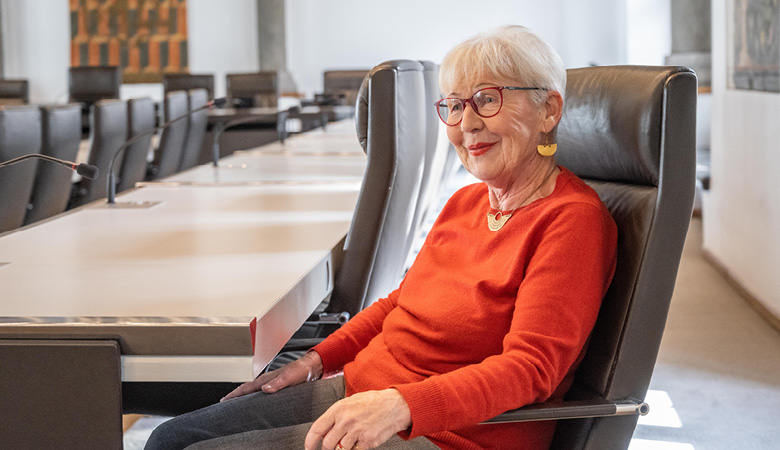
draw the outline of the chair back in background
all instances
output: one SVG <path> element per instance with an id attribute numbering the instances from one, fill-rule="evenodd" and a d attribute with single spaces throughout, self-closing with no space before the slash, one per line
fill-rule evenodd
<path id="1" fill-rule="evenodd" d="M 190 115 L 188 119 L 188 129 L 183 149 L 179 171 L 186 170 L 199 164 L 203 144 L 208 124 L 208 110 L 204 109 Z M 189 111 L 201 108 L 208 103 L 208 92 L 204 89 L 193 89 L 188 92 L 188 99 Z"/>
<path id="2" fill-rule="evenodd" d="M 0 161 L 6 161 L 30 153 L 40 153 L 41 145 L 41 121 L 39 108 L 32 106 L 13 106 L 9 107 L 0 107 Z M 14 229 L 22 225 L 27 211 L 27 207 L 33 188 L 38 160 L 24 161 L 15 165 L 0 168 L 0 233 Z"/>
<path id="3" fill-rule="evenodd" d="M 121 82 L 121 71 L 119 67 L 115 66 L 82 66 L 82 67 L 69 67 L 69 93 L 71 102 L 82 102 L 90 105 L 99 100 L 108 99 L 118 99 L 119 97 Z"/>
<path id="4" fill-rule="evenodd" d="M 325 100 L 336 101 L 340 104 L 347 105 L 355 105 L 357 100 L 362 82 L 370 70 L 364 69 L 356 69 L 354 70 L 328 70 L 323 73 L 323 94 Z"/>
<path id="5" fill-rule="evenodd" d="M 148 159 L 151 148 L 153 133 L 145 136 L 127 147 L 121 160 L 121 167 L 116 193 L 133 188 L 137 182 L 144 181 L 149 163 Z M 156 114 L 154 101 L 150 98 L 135 98 L 127 101 L 128 115 L 128 140 L 142 133 L 147 133 L 155 127 Z"/>
<path id="6" fill-rule="evenodd" d="M 273 71 L 251 73 L 231 74 L 226 75 L 227 87 L 227 95 L 230 100 L 230 104 L 235 107 L 277 107 L 278 103 L 278 98 L 281 93 L 278 73 Z"/>
<path id="7" fill-rule="evenodd" d="M 29 85 L 27 80 L 17 79 L 0 79 L 0 106 L 24 105 L 29 103 Z"/>
<path id="8" fill-rule="evenodd" d="M 569 398 L 594 394 L 608 400 L 631 398 L 645 399 L 663 332 L 684 242 L 692 211 L 695 179 L 695 150 L 696 78 L 691 69 L 676 67 L 607 66 L 569 70 L 565 106 L 558 132 L 558 162 L 594 187 L 618 225 L 618 256 L 616 273 L 605 298 L 584 359 L 580 365 Z M 637 415 L 560 421 L 552 449 L 623 450 L 628 447 L 637 421 Z"/>
<path id="9" fill-rule="evenodd" d="M 383 63 L 373 68 L 364 81 L 357 104 L 357 119 L 358 137 L 367 154 L 367 165 L 357 204 L 345 245 L 345 252 L 334 283 L 334 289 L 327 310 L 334 312 L 346 311 L 353 315 L 380 298 L 386 296 L 399 285 L 407 253 L 408 237 L 413 225 L 413 211 L 419 194 L 426 141 L 426 118 L 424 68 L 418 61 L 397 60 Z"/>
<path id="10" fill-rule="evenodd" d="M 89 156 L 88 163 L 97 167 L 99 172 L 96 180 L 90 180 L 83 178 L 75 188 L 70 207 L 79 206 L 107 196 L 109 167 L 114 154 L 126 142 L 128 122 L 126 102 L 121 100 L 100 100 L 93 105 L 93 111 L 91 127 L 91 133 L 92 143 Z M 116 176 L 121 169 L 121 165 L 115 165 L 114 170 Z"/>
<path id="11" fill-rule="evenodd" d="M 41 153 L 49 156 L 68 161 L 75 161 L 78 153 L 81 137 L 81 105 L 74 103 L 66 105 L 41 107 L 42 139 Z M 25 218 L 25 225 L 56 215 L 65 211 L 70 197 L 72 185 L 72 171 L 57 164 L 46 162 L 39 162 L 36 174 L 33 192 L 29 202 L 28 211 Z"/>
<path id="12" fill-rule="evenodd" d="M 187 134 L 188 126 L 188 120 L 183 119 L 173 123 L 162 131 L 159 145 L 155 155 L 152 173 L 150 178 L 156 179 L 171 175 L 177 172 L 181 163 L 182 154 Z M 166 122 L 184 116 L 188 111 L 188 95 L 186 91 L 176 91 L 166 94 L 164 104 L 164 117 Z"/>
<path id="13" fill-rule="evenodd" d="M 163 88 L 165 94 L 172 91 L 198 89 L 206 89 L 208 93 L 208 100 L 214 99 L 214 75 L 210 74 L 164 74 L 163 79 Z"/>

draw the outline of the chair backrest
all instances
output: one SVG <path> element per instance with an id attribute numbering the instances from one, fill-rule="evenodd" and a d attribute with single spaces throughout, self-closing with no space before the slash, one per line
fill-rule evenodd
<path id="1" fill-rule="evenodd" d="M 362 82 L 370 70 L 364 69 L 355 69 L 353 70 L 328 70 L 323 73 L 323 92 L 324 96 L 334 99 L 339 99 L 341 104 L 348 105 L 355 105 Z"/>
<path id="2" fill-rule="evenodd" d="M 125 149 L 121 162 L 121 169 L 119 173 L 119 179 L 116 190 L 117 193 L 133 188 L 137 182 L 144 181 L 147 172 L 149 155 L 153 133 L 140 138 Z M 127 100 L 128 116 L 128 140 L 142 133 L 147 133 L 155 127 L 156 119 L 156 113 L 154 101 L 150 98 L 136 98 Z"/>
<path id="3" fill-rule="evenodd" d="M 593 392 L 613 401 L 629 397 L 644 399 L 655 363 L 676 278 L 680 258 L 692 210 L 695 178 L 695 147 L 696 77 L 690 69 L 678 67 L 613 66 L 569 69 L 565 106 L 558 132 L 558 163 L 575 173 L 596 190 L 616 221 L 618 228 L 618 258 L 615 276 L 605 298 L 584 359 L 579 367 L 570 396 L 574 399 L 580 392 Z M 552 449 L 627 449 L 636 424 L 637 415 L 605 418 L 560 421 Z"/>
<path id="4" fill-rule="evenodd" d="M 230 104 L 237 107 L 276 107 L 281 91 L 277 72 L 273 71 L 251 73 L 231 74 L 226 75 L 227 85 L 227 95 L 230 100 Z"/>
<path id="5" fill-rule="evenodd" d="M 442 151 L 437 156 L 437 145 L 440 121 L 434 105 L 437 100 L 441 98 L 438 83 L 438 65 L 429 61 L 420 61 L 423 67 L 423 71 L 425 90 L 424 102 L 425 114 L 424 118 L 425 136 L 423 169 L 419 194 L 414 209 L 412 230 L 408 237 L 407 248 L 411 249 L 418 238 L 422 229 L 422 222 L 426 217 L 429 209 L 434 202 L 434 194 L 439 192 L 439 185 L 442 181 L 441 172 L 444 168 Z"/>
<path id="6" fill-rule="evenodd" d="M 353 315 L 380 298 L 389 294 L 398 284 L 408 251 L 407 238 L 412 228 L 413 212 L 421 181 L 426 134 L 425 87 L 422 64 L 416 61 L 400 60 L 386 62 L 373 68 L 365 79 L 357 105 L 357 119 L 358 137 L 367 154 L 367 165 L 357 204 L 345 246 L 345 252 L 335 282 L 328 310 L 334 312 L 346 311 Z"/>
<path id="7" fill-rule="evenodd" d="M 82 66 L 82 67 L 69 67 L 69 93 L 71 102 L 80 102 L 90 105 L 99 100 L 108 99 L 118 99 L 121 82 L 121 71 L 119 67 L 115 66 Z"/>
<path id="8" fill-rule="evenodd" d="M 126 102 L 121 100 L 100 100 L 93 105 L 91 132 L 92 143 L 89 156 L 88 163 L 98 168 L 98 177 L 94 180 L 82 179 L 76 188 L 70 206 L 79 206 L 107 196 L 109 167 L 114 154 L 126 142 L 128 125 L 128 115 Z M 114 172 L 117 177 L 121 169 L 121 164 L 115 164 Z M 121 162 L 121 158 L 117 159 Z"/>
<path id="9" fill-rule="evenodd" d="M 41 114 L 42 134 L 41 153 L 50 156 L 68 161 L 75 161 L 78 153 L 81 137 L 81 108 L 79 104 L 73 103 L 67 105 L 57 106 L 44 106 L 40 108 Z M 72 185 L 72 172 L 56 164 L 45 162 L 39 162 L 35 178 L 34 188 L 29 202 L 28 211 L 25 218 L 25 225 L 56 215 L 65 211 L 69 201 Z"/>
<path id="10" fill-rule="evenodd" d="M 206 89 L 208 93 L 208 99 L 214 99 L 214 75 L 210 74 L 164 74 L 163 79 L 163 86 L 165 94 L 172 91 L 198 89 Z"/>
<path id="11" fill-rule="evenodd" d="M 151 178 L 156 179 L 171 175 L 177 172 L 179 168 L 188 128 L 188 120 L 183 119 L 173 123 L 162 131 L 159 146 L 155 154 L 153 174 Z M 164 104 L 164 117 L 166 122 L 184 116 L 188 111 L 188 95 L 186 91 L 176 91 L 166 94 Z"/>
<path id="12" fill-rule="evenodd" d="M 0 107 L 0 161 L 6 161 L 30 153 L 40 153 L 41 143 L 41 126 L 40 111 L 38 107 L 30 106 L 12 106 L 10 107 Z M 0 233 L 14 229 L 22 225 L 34 183 L 37 161 L 24 161 L 16 165 L 0 168 Z"/>
<path id="13" fill-rule="evenodd" d="M 208 110 L 204 109 L 190 115 L 188 119 L 188 129 L 184 145 L 180 164 L 179 171 L 185 170 L 198 165 L 201 158 L 202 147 L 206 132 L 208 123 Z M 193 89 L 188 92 L 188 97 L 189 111 L 201 108 L 208 103 L 208 92 L 204 89 Z"/>
<path id="14" fill-rule="evenodd" d="M 0 79 L 0 106 L 24 105 L 29 103 L 29 85 L 27 80 L 17 79 Z"/>

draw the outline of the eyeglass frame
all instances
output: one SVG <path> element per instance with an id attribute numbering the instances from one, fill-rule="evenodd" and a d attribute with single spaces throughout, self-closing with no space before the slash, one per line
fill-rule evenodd
<path id="1" fill-rule="evenodd" d="M 547 91 L 547 88 L 533 87 L 500 86 L 490 86 L 477 90 L 472 96 L 467 99 L 463 99 L 451 97 L 443 98 L 435 102 L 433 102 L 440 120 L 448 126 L 458 126 L 462 121 L 464 116 L 461 116 L 460 120 L 453 124 L 449 124 L 441 115 L 440 104 L 447 100 L 458 100 L 465 112 L 466 104 L 471 103 L 472 108 L 479 117 L 488 118 L 496 116 L 501 110 L 503 106 L 503 90 L 542 90 Z M 479 93 L 485 90 L 489 90 L 494 89 L 499 91 L 500 105 L 498 109 L 494 114 L 488 115 L 484 115 L 479 112 L 473 101 L 474 97 Z"/>

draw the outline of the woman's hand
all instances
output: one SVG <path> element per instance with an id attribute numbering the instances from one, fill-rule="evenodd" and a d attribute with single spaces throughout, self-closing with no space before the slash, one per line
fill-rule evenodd
<path id="1" fill-rule="evenodd" d="M 362 450 L 366 450 L 379 446 L 396 433 L 407 428 L 411 425 L 411 416 L 409 407 L 402 395 L 396 389 L 388 389 L 380 391 L 369 391 L 355 394 L 340 401 L 331 406 L 323 415 L 314 422 L 305 440 L 305 450 L 314 450 L 319 442 L 322 441 L 322 450 L 334 450 L 339 444 L 343 449 L 350 450 L 356 447 Z"/>
<path id="2" fill-rule="evenodd" d="M 274 393 L 283 388 L 315 380 L 321 377 L 323 370 L 323 364 L 321 358 L 318 353 L 314 351 L 310 351 L 299 359 L 281 368 L 262 375 L 251 381 L 244 383 L 221 399 L 220 402 L 237 397 L 262 390 L 265 393 Z"/>

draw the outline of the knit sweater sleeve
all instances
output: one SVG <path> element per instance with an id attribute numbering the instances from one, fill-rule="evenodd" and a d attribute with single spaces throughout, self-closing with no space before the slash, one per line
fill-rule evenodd
<path id="1" fill-rule="evenodd" d="M 401 435 L 409 438 L 446 430 L 453 430 L 478 423 L 508 410 L 532 403 L 545 401 L 554 393 L 577 360 L 595 323 L 602 298 L 612 278 L 616 256 L 617 231 L 614 223 L 606 210 L 589 203 L 579 203 L 561 208 L 550 218 L 528 263 L 518 290 L 510 329 L 504 338 L 502 353 L 488 357 L 478 364 L 469 365 L 413 383 L 392 386 L 402 393 L 411 410 L 413 426 Z"/>
<path id="2" fill-rule="evenodd" d="M 397 305 L 399 289 L 392 292 L 388 297 L 379 300 L 357 314 L 340 328 L 331 334 L 322 342 L 316 346 L 312 350 L 317 352 L 323 360 L 324 373 L 332 373 L 341 370 L 345 365 L 353 360 L 359 351 L 363 349 L 375 336 L 381 332 L 384 319 Z"/>

